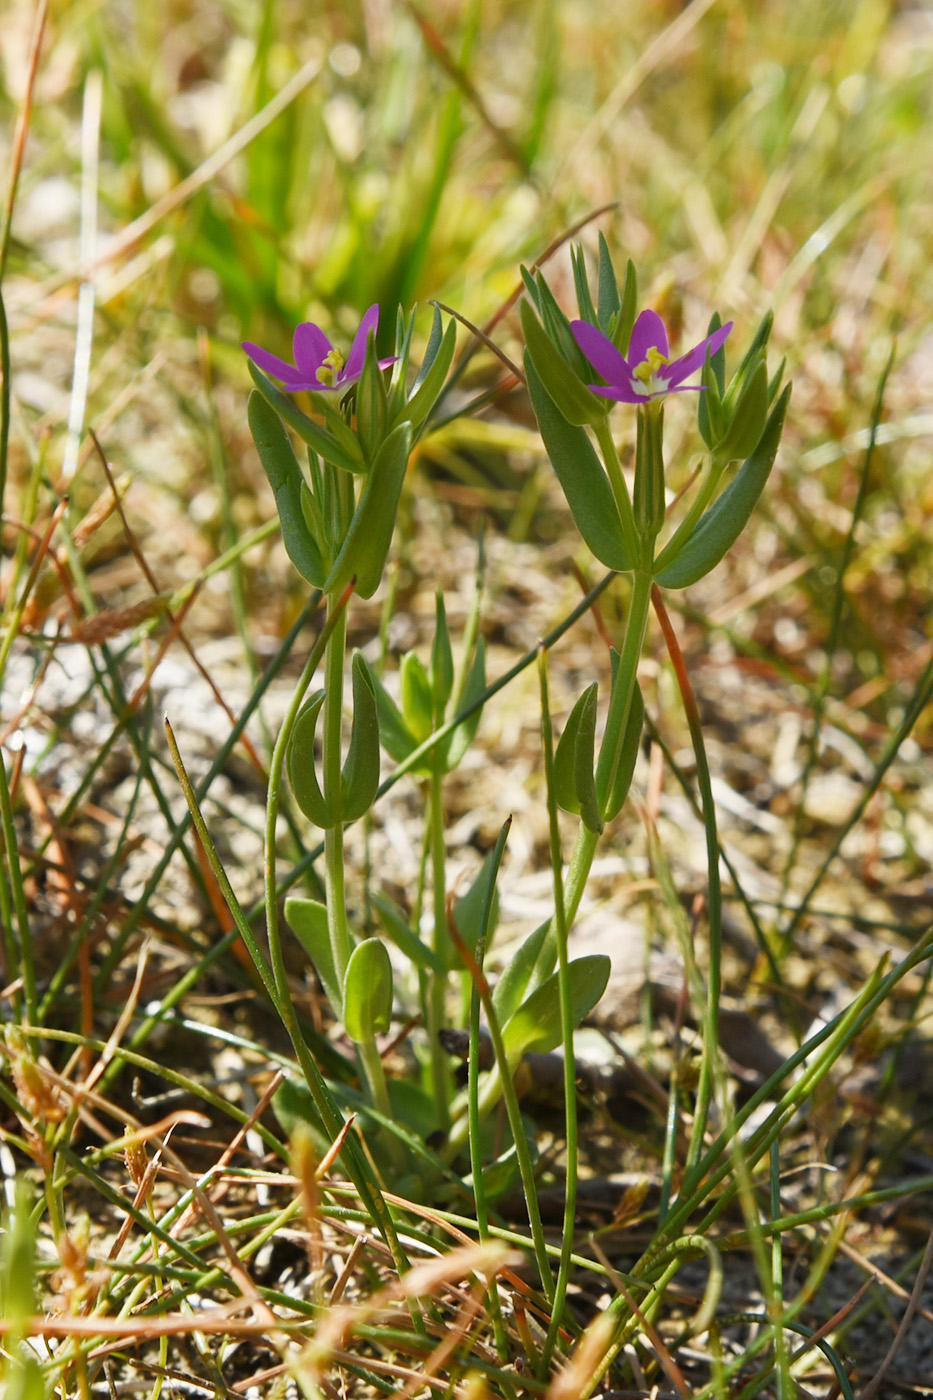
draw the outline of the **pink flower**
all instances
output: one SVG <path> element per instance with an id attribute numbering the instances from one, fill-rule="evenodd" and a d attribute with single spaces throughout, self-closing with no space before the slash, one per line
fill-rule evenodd
<path id="1" fill-rule="evenodd" d="M 346 361 L 320 328 L 314 323 L 300 323 L 295 330 L 293 340 L 294 365 L 251 342 L 243 342 L 242 347 L 252 361 L 269 374 L 283 382 L 283 387 L 287 392 L 343 390 L 358 380 L 363 370 L 369 333 L 375 334 L 378 324 L 379 306 L 375 303 L 366 312 L 355 335 Z M 379 368 L 384 369 L 394 363 L 397 356 L 379 360 Z"/>
<path id="2" fill-rule="evenodd" d="M 638 316 L 633 328 L 626 359 L 608 338 L 589 322 L 578 320 L 571 322 L 571 330 L 580 349 L 606 384 L 587 386 L 597 395 L 625 403 L 640 404 L 671 392 L 701 391 L 702 386 L 683 384 L 684 380 L 703 367 L 708 352 L 713 355 L 722 347 L 732 328 L 733 322 L 728 322 L 677 360 L 670 362 L 668 339 L 664 323 L 656 312 L 647 309 Z"/>

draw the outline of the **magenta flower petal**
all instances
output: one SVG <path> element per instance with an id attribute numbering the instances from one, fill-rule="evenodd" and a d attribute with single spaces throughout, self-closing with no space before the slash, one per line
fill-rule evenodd
<path id="1" fill-rule="evenodd" d="M 303 382 L 303 377 L 301 373 L 296 367 L 251 342 L 243 342 L 242 347 L 250 359 L 269 374 L 284 381 L 290 386 L 300 386 Z"/>
<path id="2" fill-rule="evenodd" d="M 627 381 L 619 384 L 599 386 L 591 384 L 587 386 L 592 393 L 614 401 L 635 404 L 643 404 L 646 400 L 646 395 L 634 392 Z M 631 376 L 626 376 L 628 381 Z"/>
<path id="3" fill-rule="evenodd" d="M 679 385 L 681 381 L 703 367 L 708 351 L 712 356 L 723 346 L 734 324 L 730 321 L 684 355 L 661 371 L 663 377 L 668 379 L 672 389 Z"/>
<path id="4" fill-rule="evenodd" d="M 571 321 L 571 330 L 580 349 L 596 370 L 611 385 L 616 386 L 629 381 L 631 372 L 625 359 L 609 339 L 593 325 L 581 320 Z M 611 398 L 615 395 L 603 395 Z"/>
<path id="5" fill-rule="evenodd" d="M 660 316 L 652 310 L 645 310 L 638 317 L 634 325 L 629 346 L 628 361 L 633 370 L 644 362 L 652 348 L 657 349 L 666 361 L 669 355 L 668 339 L 666 329 Z"/>
<path id="6" fill-rule="evenodd" d="M 334 347 L 324 333 L 315 323 L 301 323 L 296 327 L 293 338 L 293 355 L 295 363 L 303 381 L 313 386 L 318 383 L 317 373 Z"/>
<path id="7" fill-rule="evenodd" d="M 366 349 L 370 330 L 375 334 L 378 328 L 379 311 L 378 304 L 373 304 L 364 315 L 354 338 L 341 379 L 344 382 L 351 382 L 360 376 L 364 365 Z"/>

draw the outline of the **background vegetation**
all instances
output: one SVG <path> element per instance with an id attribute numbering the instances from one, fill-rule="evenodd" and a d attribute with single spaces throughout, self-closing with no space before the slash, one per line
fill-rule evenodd
<path id="1" fill-rule="evenodd" d="M 576 227 L 590 250 L 600 229 L 679 340 L 721 312 L 743 348 L 769 306 L 794 392 L 782 453 L 749 533 L 718 571 L 671 604 L 706 726 L 736 912 L 725 974 L 739 1038 L 727 1048 L 749 1094 L 819 1024 L 856 1001 L 879 966 L 903 969 L 843 1047 L 751 1190 L 771 1190 L 772 1219 L 817 1214 L 750 1238 L 740 1212 L 706 1226 L 728 1264 L 718 1317 L 689 1339 L 707 1269 L 683 1277 L 610 1382 L 628 1394 L 832 1394 L 841 1381 L 823 1352 L 755 1351 L 761 1316 L 795 1297 L 811 1330 L 832 1320 L 831 1343 L 862 1387 L 928 1382 L 930 1229 L 930 1134 L 926 963 L 907 968 L 930 928 L 933 810 L 930 782 L 933 362 L 933 15 L 921 4 L 717 0 L 537 3 L 94 3 L 10 4 L 0 24 L 0 92 L 8 186 L 3 227 L 3 598 L 4 1076 L 1 1167 L 24 1187 L 37 1253 L 34 1281 L 26 1239 L 8 1231 L 4 1309 L 12 1330 L 32 1327 L 43 1376 L 11 1362 L 6 1384 L 87 1396 L 120 1381 L 157 1395 L 165 1377 L 184 1376 L 212 1395 L 275 1382 L 292 1332 L 317 1343 L 303 1386 L 366 1391 L 453 1385 L 502 1393 L 586 1394 L 599 1365 L 566 1334 L 564 1380 L 536 1372 L 540 1335 L 513 1260 L 503 1321 L 449 1260 L 411 1289 L 436 1300 L 423 1332 L 354 1202 L 293 1149 L 268 1105 L 272 1066 L 289 1051 L 239 948 L 225 903 L 191 833 L 160 731 L 170 715 L 237 894 L 248 907 L 261 893 L 263 775 L 289 690 L 266 666 L 295 677 L 307 591 L 283 554 L 272 497 L 246 429 L 246 337 L 283 354 L 300 319 L 349 335 L 375 300 L 390 339 L 396 306 L 444 302 L 519 359 L 518 273 Z M 353 608 L 353 641 L 427 654 L 439 588 L 455 633 L 464 629 L 485 530 L 484 630 L 493 678 L 565 617 L 597 574 L 570 521 L 516 381 L 463 331 L 461 379 L 410 468 L 388 594 Z M 657 1203 L 626 1186 L 658 1180 L 665 1092 L 689 1085 L 693 1032 L 684 1024 L 675 913 L 704 892 L 702 833 L 677 778 L 693 759 L 661 639 L 652 635 L 642 672 L 648 712 L 667 748 L 635 783 L 657 825 L 678 898 L 668 903 L 635 806 L 619 820 L 598 869 L 588 927 L 629 966 L 603 1016 L 645 1075 L 623 1113 L 593 1093 L 585 1169 L 601 1189 L 625 1167 L 608 1204 L 577 1223 L 591 1268 L 571 1300 L 577 1330 L 626 1297 L 625 1275 Z M 507 815 L 515 816 L 501 888 L 503 927 L 516 937 L 539 919 L 551 888 L 534 669 L 487 706 L 477 750 L 449 787 L 451 880 L 475 870 Z M 419 879 L 418 788 L 400 783 L 352 852 L 362 904 L 367 868 L 408 908 Z M 553 652 L 553 704 L 559 716 L 609 661 L 588 617 Z M 561 1115 L 539 1108 L 542 1191 L 561 1182 Z M 310 1026 L 325 1037 L 316 990 L 295 948 L 295 997 Z M 123 1125 L 145 1125 L 151 1166 L 122 1162 Z M 412 1257 L 455 1243 L 432 1205 Z M 621 581 L 601 598 L 602 624 L 615 635 L 627 598 Z M 573 282 L 563 246 L 546 266 L 568 310 Z M 291 812 L 281 858 L 297 868 L 307 833 Z M 764 1035 L 763 1063 L 749 1062 L 752 1024 Z M 311 1321 L 322 1298 L 332 1301 L 330 1332 Z M 486 394 L 484 413 L 456 416 L 466 398 Z M 220 1318 L 236 1288 L 253 1309 Z M 43 1036 L 22 1031 L 33 1000 Z"/>

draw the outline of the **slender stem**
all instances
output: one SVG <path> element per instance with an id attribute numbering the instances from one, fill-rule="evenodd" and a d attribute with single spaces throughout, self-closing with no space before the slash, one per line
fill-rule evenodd
<path id="1" fill-rule="evenodd" d="M 626 545 L 633 563 L 638 560 L 641 552 L 639 537 L 635 522 L 631 498 L 622 471 L 617 449 L 609 425 L 608 418 L 604 418 L 594 429 L 602 454 L 613 493 L 619 513 Z"/>
<path id="2" fill-rule="evenodd" d="M 637 669 L 643 648 L 651 600 L 652 580 L 650 572 L 641 568 L 634 570 L 629 612 L 616 680 L 612 690 L 606 728 L 597 766 L 597 792 L 600 808 L 604 814 L 616 783 L 629 716 L 637 684 Z"/>
<path id="3" fill-rule="evenodd" d="M 323 794 L 330 811 L 340 813 L 342 805 L 341 741 L 343 710 L 343 690 L 346 644 L 346 613 L 342 608 L 336 619 L 327 646 L 325 658 L 325 690 L 323 734 Z M 325 832 L 325 880 L 328 923 L 333 960 L 338 982 L 342 987 L 351 951 L 351 942 L 346 909 L 344 858 L 344 836 L 342 820 L 339 816 L 334 825 Z M 328 597 L 328 618 L 339 604 L 338 600 Z"/>
<path id="4" fill-rule="evenodd" d="M 549 1325 L 541 1356 L 540 1377 L 546 1379 L 559 1334 L 570 1275 L 576 1213 L 578 1170 L 578 1135 L 574 1041 L 574 1024 L 570 982 L 568 947 L 568 928 L 564 901 L 563 866 L 555 791 L 553 737 L 549 705 L 545 651 L 539 653 L 539 670 L 549 826 L 550 857 L 553 874 L 555 909 L 554 921 L 558 958 L 558 978 L 564 1070 L 566 1157 L 564 1214 L 561 1253 Z"/>
<path id="5" fill-rule="evenodd" d="M 713 1092 L 719 1052 L 719 1006 L 721 994 L 722 896 L 719 869 L 719 845 L 711 778 L 698 708 L 683 655 L 660 591 L 655 585 L 651 597 L 662 629 L 677 679 L 694 750 L 707 844 L 709 949 L 707 1007 L 703 1032 L 703 1055 L 697 1092 L 696 1110 L 687 1159 L 688 1168 L 696 1162 L 701 1152 Z"/>
<path id="6" fill-rule="evenodd" d="M 445 967 L 447 959 L 446 894 L 446 859 L 442 796 L 443 771 L 436 758 L 432 768 L 430 787 L 430 827 L 434 911 L 433 950 Z M 449 1124 L 449 1065 L 440 1040 L 440 1033 L 444 1025 L 447 984 L 447 975 L 432 969 L 428 977 L 427 1018 L 431 1072 L 431 1086 L 437 1114 L 437 1128 L 446 1130 Z"/>

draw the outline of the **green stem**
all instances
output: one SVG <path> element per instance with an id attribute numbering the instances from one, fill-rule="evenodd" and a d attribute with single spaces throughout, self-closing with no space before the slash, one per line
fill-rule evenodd
<path id="1" fill-rule="evenodd" d="M 340 814 L 342 805 L 341 745 L 343 710 L 343 691 L 346 645 L 346 611 L 341 607 L 335 621 L 325 653 L 325 696 L 323 712 L 323 792 L 329 810 Z M 329 934 L 335 970 L 339 984 L 343 985 L 351 950 L 351 942 L 346 909 L 344 861 L 344 836 L 342 818 L 338 815 L 337 821 L 325 833 L 325 881 Z M 331 595 L 327 603 L 329 619 L 341 603 Z"/>
<path id="2" fill-rule="evenodd" d="M 719 871 L 719 845 L 711 778 L 698 708 L 683 656 L 659 589 L 654 587 L 653 601 L 675 671 L 694 750 L 707 846 L 708 890 L 707 897 L 709 958 L 706 1012 L 703 1029 L 703 1054 L 697 1091 L 696 1110 L 686 1164 L 688 1169 L 694 1165 L 701 1154 L 719 1061 L 719 1006 L 721 994 L 722 895 Z"/>
<path id="3" fill-rule="evenodd" d="M 639 537 L 635 522 L 631 498 L 622 471 L 617 449 L 609 425 L 608 418 L 603 418 L 594 428 L 619 513 L 625 541 L 633 564 L 638 561 L 641 553 Z"/>
<path id="4" fill-rule="evenodd" d="M 566 1149 L 565 1197 L 561 1255 L 548 1329 L 542 1352 L 539 1374 L 542 1380 L 547 1377 L 560 1330 L 570 1275 L 576 1213 L 578 1170 L 578 1135 L 574 1041 L 574 1023 L 569 971 L 568 934 L 563 885 L 563 865 L 555 793 L 553 734 L 550 715 L 546 663 L 546 653 L 542 650 L 539 655 L 539 669 L 549 825 L 550 858 L 553 873 L 555 908 L 555 932 L 557 947 L 561 1029 L 563 1051 Z"/>
<path id="5" fill-rule="evenodd" d="M 633 571 L 632 591 L 624 641 L 619 661 L 616 683 L 612 690 L 609 713 L 596 771 L 597 793 L 600 809 L 604 813 L 616 783 L 630 711 L 637 684 L 637 669 L 643 648 L 651 600 L 652 580 L 650 571 L 638 568 Z"/>
<path id="6" fill-rule="evenodd" d="M 443 773 L 440 762 L 436 761 L 432 764 L 430 788 L 430 826 L 434 915 L 433 950 L 445 967 L 447 962 L 446 891 L 446 860 L 442 797 Z M 428 976 L 427 1013 L 427 1031 L 429 1040 L 432 1090 L 437 1116 L 437 1127 L 445 1131 L 449 1125 L 449 1065 L 440 1040 L 440 1032 L 444 1028 L 447 984 L 446 974 L 432 970 Z"/>

